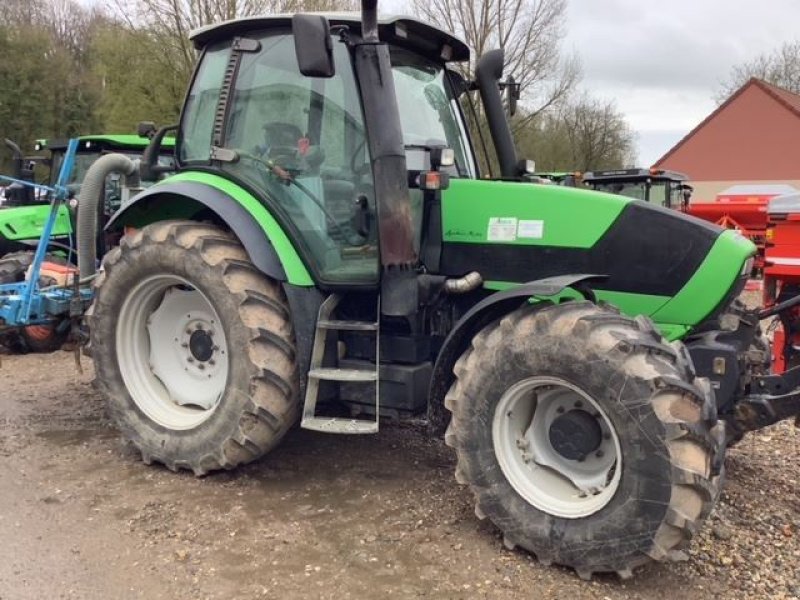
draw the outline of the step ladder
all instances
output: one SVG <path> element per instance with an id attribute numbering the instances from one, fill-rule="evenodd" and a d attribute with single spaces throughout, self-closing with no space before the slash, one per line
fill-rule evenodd
<path id="1" fill-rule="evenodd" d="M 338 294 L 332 294 L 321 304 L 316 327 L 301 423 L 302 428 L 316 431 L 343 434 L 364 434 L 377 433 L 379 429 L 379 349 L 379 322 L 336 320 L 333 316 L 342 296 Z M 320 389 L 320 384 L 324 381 L 375 385 L 375 420 L 317 416 L 316 410 Z M 324 363 L 329 332 L 351 331 L 375 336 L 376 354 L 375 369 L 347 369 L 335 367 L 323 367 Z M 377 316 L 381 315 L 379 306 Z M 338 353 L 335 360 L 338 364 Z"/>

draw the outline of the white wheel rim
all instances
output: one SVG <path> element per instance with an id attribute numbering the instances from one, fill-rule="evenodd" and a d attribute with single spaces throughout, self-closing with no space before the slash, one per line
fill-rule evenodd
<path id="1" fill-rule="evenodd" d="M 228 377 L 229 365 L 228 349 L 219 317 L 207 297 L 185 279 L 170 275 L 156 275 L 139 282 L 126 298 L 119 315 L 116 336 L 116 347 L 121 375 L 131 397 L 140 410 L 163 427 L 175 430 L 196 428 L 213 414 L 224 392 Z"/>
<path id="2" fill-rule="evenodd" d="M 511 486 L 529 503 L 538 509 L 554 516 L 572 519 L 586 517 L 598 511 L 608 504 L 618 489 L 621 477 L 622 455 L 618 436 L 609 418 L 597 402 L 579 388 L 559 378 L 535 377 L 521 381 L 507 390 L 500 400 L 495 410 L 492 429 L 494 451 L 500 467 Z M 602 434 L 600 445 L 581 460 L 570 460 L 561 455 L 550 442 L 549 431 L 554 420 L 567 410 L 583 410 L 595 418 Z"/>

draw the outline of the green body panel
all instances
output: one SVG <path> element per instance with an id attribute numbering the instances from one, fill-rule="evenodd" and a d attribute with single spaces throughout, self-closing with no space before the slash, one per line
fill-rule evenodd
<path id="1" fill-rule="evenodd" d="M 11 207 L 0 210 L 0 236 L 12 241 L 34 240 L 40 237 L 46 221 L 50 213 L 50 204 L 44 204 L 31 206 Z M 68 208 L 62 204 L 59 208 L 56 221 L 52 232 L 53 237 L 63 237 L 71 234 L 72 230 L 70 216 Z"/>
<path id="2" fill-rule="evenodd" d="M 283 229 L 264 205 L 243 188 L 225 178 L 205 172 L 189 171 L 184 171 L 166 179 L 152 187 L 150 191 L 157 190 L 158 186 L 165 183 L 192 182 L 204 184 L 217 189 L 233 198 L 252 216 L 261 227 L 275 249 L 284 269 L 289 283 L 298 286 L 309 287 L 314 285 L 314 281 L 291 241 Z M 172 204 L 163 207 L 169 213 L 150 211 L 147 216 L 147 222 L 152 222 L 166 218 L 173 218 L 190 215 L 182 215 L 180 205 Z"/>
<path id="3" fill-rule="evenodd" d="M 725 294 L 743 274 L 729 268 L 731 264 L 741 265 L 756 253 L 756 246 L 751 242 L 732 230 L 727 230 L 720 235 L 704 261 L 680 292 L 652 316 L 658 322 L 691 325 L 696 325 L 708 316 L 707 299 L 710 295 L 719 295 L 718 303 L 724 299 Z"/>
<path id="4" fill-rule="evenodd" d="M 497 243 L 582 248 L 591 248 L 607 230 L 630 200 L 623 197 L 567 187 L 479 180 L 455 179 L 450 182 L 450 188 L 442 193 L 443 238 L 445 242 L 485 244 Z M 514 218 L 518 220 L 543 221 L 542 237 L 521 237 L 507 241 L 490 240 L 488 235 L 490 219 Z"/>

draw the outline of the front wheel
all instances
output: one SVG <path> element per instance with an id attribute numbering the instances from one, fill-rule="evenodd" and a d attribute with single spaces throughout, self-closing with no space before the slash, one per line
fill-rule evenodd
<path id="1" fill-rule="evenodd" d="M 123 239 L 120 246 L 107 253 L 88 318 L 98 385 L 107 398 L 110 414 L 123 434 L 140 450 L 144 462 L 160 462 L 172 469 L 186 468 L 199 475 L 221 468 L 229 469 L 260 457 L 276 445 L 296 419 L 298 412 L 298 390 L 293 330 L 288 307 L 279 285 L 258 272 L 237 240 L 219 228 L 188 221 L 157 223 Z"/>
<path id="2" fill-rule="evenodd" d="M 503 532 L 507 547 L 520 546 L 534 553 L 543 562 L 571 566 L 584 578 L 598 572 L 616 572 L 625 578 L 647 561 L 683 558 L 682 548 L 709 512 L 718 494 L 723 436 L 707 385 L 695 380 L 684 353 L 665 343 L 648 320 L 627 318 L 612 310 L 586 302 L 542 307 L 526 306 L 480 332 L 454 369 L 458 378 L 445 399 L 453 417 L 445 439 L 458 452 L 457 480 L 470 485 L 477 499 L 476 514 L 490 518 Z"/>

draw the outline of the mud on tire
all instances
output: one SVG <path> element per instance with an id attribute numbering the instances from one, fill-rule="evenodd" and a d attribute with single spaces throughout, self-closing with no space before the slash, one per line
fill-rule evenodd
<path id="1" fill-rule="evenodd" d="M 444 402 L 453 415 L 445 440 L 457 452 L 456 480 L 470 486 L 476 498 L 476 514 L 493 522 L 503 533 L 507 548 L 519 546 L 535 554 L 545 564 L 556 563 L 574 568 L 585 579 L 598 572 L 614 572 L 629 578 L 634 568 L 653 560 L 674 560 L 686 558 L 682 550 L 713 507 L 721 484 L 724 426 L 718 424 L 711 391 L 705 380 L 695 379 L 691 364 L 681 344 L 666 344 L 647 318 L 626 318 L 610 307 L 599 307 L 585 301 L 542 307 L 526 306 L 482 330 L 455 366 L 456 379 Z M 492 424 L 498 404 L 512 386 L 535 376 L 554 377 L 580 389 L 600 407 L 615 430 L 620 444 L 621 470 L 616 490 L 606 504 L 591 514 L 577 518 L 558 517 L 529 503 L 511 484 L 499 462 L 494 445 Z"/>
<path id="2" fill-rule="evenodd" d="M 106 255 L 101 273 L 95 285 L 95 298 L 88 315 L 98 387 L 107 398 L 109 413 L 125 437 L 137 447 L 145 463 L 158 462 L 173 470 L 188 469 L 200 476 L 217 469 L 230 469 L 261 457 L 277 444 L 298 417 L 298 384 L 293 330 L 288 306 L 280 286 L 257 270 L 238 241 L 230 234 L 216 227 L 189 221 L 174 221 L 154 224 L 122 239 L 121 245 Z M 206 420 L 185 427 L 168 427 L 143 409 L 144 403 L 133 398 L 120 369 L 120 326 L 126 299 L 138 283 L 160 274 L 177 277 L 191 284 L 191 289 L 199 291 L 217 314 L 228 351 L 227 375 L 222 393 Z"/>

